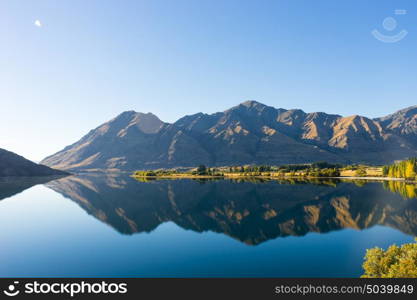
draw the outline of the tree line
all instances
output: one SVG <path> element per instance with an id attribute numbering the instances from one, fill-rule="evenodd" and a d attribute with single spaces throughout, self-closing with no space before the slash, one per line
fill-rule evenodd
<path id="1" fill-rule="evenodd" d="M 388 177 L 397 178 L 416 179 L 417 175 L 417 158 L 410 158 L 410 159 L 399 162 L 391 165 L 387 165 L 383 167 L 382 172 L 383 170 L 383 175 Z"/>

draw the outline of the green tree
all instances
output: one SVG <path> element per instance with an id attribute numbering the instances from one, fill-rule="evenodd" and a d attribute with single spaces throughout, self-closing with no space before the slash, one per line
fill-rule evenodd
<path id="1" fill-rule="evenodd" d="M 372 249 L 368 249 L 365 256 L 365 261 L 363 265 L 365 273 L 360 277 L 365 278 L 417 278 L 417 243 L 411 243 L 400 246 L 392 245 L 386 250 L 377 247 Z"/>
<path id="2" fill-rule="evenodd" d="M 387 176 L 389 172 L 389 166 L 383 166 L 382 170 L 383 176 Z"/>
<path id="3" fill-rule="evenodd" d="M 365 169 L 361 168 L 360 168 L 356 170 L 355 175 L 359 177 L 363 177 L 367 175 L 367 173 Z"/>
<path id="4" fill-rule="evenodd" d="M 205 175 L 207 173 L 207 169 L 205 165 L 200 165 L 196 168 L 198 169 L 196 170 L 198 175 Z"/>

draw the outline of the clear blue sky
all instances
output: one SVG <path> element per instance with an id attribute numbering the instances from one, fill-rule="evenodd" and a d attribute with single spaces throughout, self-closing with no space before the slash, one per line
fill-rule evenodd
<path id="1" fill-rule="evenodd" d="M 33 160 L 39 160 L 77 140 L 91 129 L 125 110 L 156 113 L 163 121 L 172 122 L 186 114 L 221 111 L 248 99 L 253 99 L 272 106 L 286 108 L 301 108 L 307 112 L 320 111 L 345 115 L 358 114 L 373 117 L 385 115 L 405 107 L 417 104 L 417 1 L 307 0 L 236 1 L 232 0 L 137 0 L 132 1 L 54 0 L 1 0 L 0 5 L 0 147 L 14 151 Z M 385 34 L 393 35 L 405 28 L 409 34 L 398 43 L 382 43 L 370 35 L 374 28 Z M 398 27 L 390 33 L 382 27 L 382 20 L 391 16 L 397 20 Z M 394 15 L 394 9 L 407 9 L 407 15 Z M 36 19 L 42 23 L 41 27 L 35 25 Z"/>

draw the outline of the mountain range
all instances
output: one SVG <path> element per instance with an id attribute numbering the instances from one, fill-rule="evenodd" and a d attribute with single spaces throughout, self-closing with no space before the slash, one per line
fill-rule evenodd
<path id="1" fill-rule="evenodd" d="M 57 169 L 77 171 L 130 171 L 142 169 L 189 167 L 201 164 L 216 166 L 251 164 L 288 164 L 324 161 L 339 163 L 353 163 L 384 164 L 410 157 L 417 156 L 417 106 L 410 107 L 384 117 L 372 119 L 357 115 L 347 117 L 321 112 L 307 113 L 298 109 L 289 110 L 268 106 L 255 101 L 247 101 L 225 111 L 212 114 L 199 113 L 185 116 L 173 123 L 165 123 L 152 113 L 140 113 L 133 111 L 127 111 L 91 131 L 75 143 L 44 159 L 41 163 Z"/>
<path id="2" fill-rule="evenodd" d="M 44 176 L 67 175 L 69 173 L 58 170 L 53 169 L 43 165 L 37 164 L 18 155 L 12 152 L 8 151 L 4 149 L 0 149 L 0 177 L 21 177 Z"/>

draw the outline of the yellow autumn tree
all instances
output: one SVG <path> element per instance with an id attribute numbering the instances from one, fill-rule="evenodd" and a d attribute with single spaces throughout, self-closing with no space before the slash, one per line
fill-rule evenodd
<path id="1" fill-rule="evenodd" d="M 368 249 L 365 256 L 365 261 L 363 265 L 365 273 L 360 277 L 365 278 L 417 278 L 417 243 L 410 243 L 400 246 L 392 245 L 386 250 L 377 247 L 372 249 Z"/>
<path id="2" fill-rule="evenodd" d="M 383 167 L 383 175 L 394 178 L 400 178 L 415 179 L 417 175 L 417 160 L 416 158 L 412 158 L 392 165 L 386 166 Z"/>
<path id="3" fill-rule="evenodd" d="M 414 178 L 416 177 L 415 166 L 415 162 L 414 160 L 410 160 L 406 162 L 405 174 L 405 178 Z"/>

